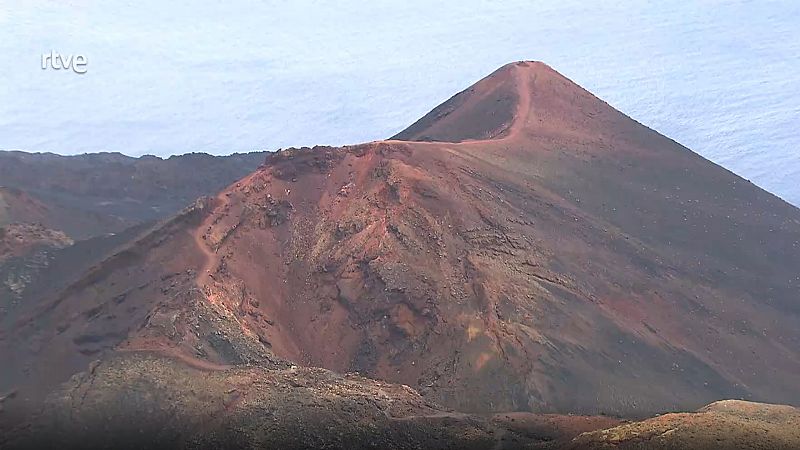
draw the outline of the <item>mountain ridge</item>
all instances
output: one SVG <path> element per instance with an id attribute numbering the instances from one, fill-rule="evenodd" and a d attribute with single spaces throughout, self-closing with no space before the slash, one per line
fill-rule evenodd
<path id="1" fill-rule="evenodd" d="M 10 222 L 41 222 L 51 228 L 65 232 L 73 238 L 78 240 L 121 231 L 138 223 L 160 219 L 175 213 L 201 195 L 211 194 L 256 168 L 263 162 L 264 153 L 236 154 L 225 157 L 194 153 L 162 159 L 154 156 L 134 158 L 118 153 L 104 153 L 64 156 L 50 153 L 30 153 L 15 151 L 0 151 L 0 196 L 6 195 L 12 200 L 25 196 L 10 204 L 17 207 L 6 220 Z M 0 223 L 3 222 L 4 211 L 0 211 Z"/>

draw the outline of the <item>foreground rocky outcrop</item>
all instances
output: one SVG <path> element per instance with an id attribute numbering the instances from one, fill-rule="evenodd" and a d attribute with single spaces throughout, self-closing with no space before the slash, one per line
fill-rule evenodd
<path id="1" fill-rule="evenodd" d="M 726 400 L 713 403 L 695 412 L 685 413 L 672 413 L 641 421 L 624 424 L 613 428 L 584 433 L 575 439 L 567 448 L 574 449 L 667 449 L 756 449 L 787 450 L 800 448 L 800 410 L 793 407 L 732 400 Z"/>
<path id="2" fill-rule="evenodd" d="M 89 370 L 76 375 L 59 390 L 49 397 L 43 410 L 31 424 L 3 435 L 0 447 L 16 448 L 143 448 L 394 449 L 516 449 L 559 448 L 581 432 L 617 424 L 618 420 L 603 417 L 515 415 L 473 416 L 446 410 L 425 400 L 409 387 L 394 385 L 353 375 L 339 375 L 323 369 L 304 368 L 280 362 L 271 365 L 225 367 L 198 360 L 180 359 L 139 352 L 122 354 L 91 364 Z"/>
<path id="3" fill-rule="evenodd" d="M 1 448 L 119 448 L 388 449 L 643 449 L 800 449 L 800 410 L 792 407 L 739 401 L 719 401 L 691 413 L 672 413 L 640 421 L 628 422 L 601 416 L 553 415 L 522 413 L 472 415 L 451 411 L 429 402 L 409 387 L 372 380 L 353 374 L 339 375 L 327 370 L 299 367 L 281 360 L 257 366 L 220 366 L 196 359 L 148 352 L 127 352 L 90 364 L 88 371 L 77 374 L 50 396 L 34 421 L 1 436 Z"/>

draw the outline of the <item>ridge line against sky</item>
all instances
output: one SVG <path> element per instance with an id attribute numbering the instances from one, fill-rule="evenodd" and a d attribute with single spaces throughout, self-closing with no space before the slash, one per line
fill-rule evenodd
<path id="1" fill-rule="evenodd" d="M 320 144 L 339 145 L 385 139 L 406 127 L 440 103 L 511 60 L 541 60 L 629 116 L 791 202 L 800 205 L 800 133 L 800 2 L 709 1 L 680 4 L 627 0 L 590 5 L 577 1 L 438 2 L 435 6 L 418 0 L 401 3 L 378 1 L 366 6 L 350 0 L 333 5 L 314 1 L 280 2 L 186 0 L 123 2 L 29 0 L 19 5 L 0 5 L 0 52 L 14 63 L 0 74 L 0 148 L 68 154 L 103 151 L 133 155 L 203 152 L 221 154 Z M 53 51 L 87 56 L 86 74 L 41 69 L 41 55 Z"/>

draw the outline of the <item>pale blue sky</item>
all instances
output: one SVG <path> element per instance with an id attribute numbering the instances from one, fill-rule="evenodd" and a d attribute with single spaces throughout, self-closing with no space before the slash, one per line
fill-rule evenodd
<path id="1" fill-rule="evenodd" d="M 88 1 L 0 0 L 0 148 L 65 153 L 116 151 L 132 155 L 204 151 L 218 154 L 301 145 L 354 143 L 388 137 L 420 117 L 432 107 L 510 60 L 541 59 L 622 111 L 794 203 L 800 200 L 800 1 L 713 1 L 681 2 L 631 1 L 589 2 L 573 0 L 522 1 L 372 1 L 226 1 L 192 0 Z M 89 57 L 87 74 L 40 70 L 41 54 L 52 50 Z"/>

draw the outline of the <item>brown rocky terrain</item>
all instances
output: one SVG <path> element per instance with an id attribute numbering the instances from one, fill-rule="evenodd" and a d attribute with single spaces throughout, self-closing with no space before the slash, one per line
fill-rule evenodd
<path id="1" fill-rule="evenodd" d="M 154 156 L 135 158 L 116 153 L 109 153 L 66 156 L 44 153 L 33 154 L 15 151 L 0 151 L 0 228 L 8 223 L 40 223 L 49 228 L 62 231 L 75 240 L 79 240 L 119 231 L 137 224 L 169 217 L 200 196 L 214 193 L 257 168 L 263 161 L 264 153 L 235 154 L 221 157 L 204 154 L 189 154 L 162 159 Z"/>
<path id="2" fill-rule="evenodd" d="M 13 223 L 0 227 L 0 312 L 5 312 L 14 302 L 20 298 L 37 273 L 49 264 L 52 252 L 70 246 L 75 242 L 62 232 L 49 229 L 40 224 L 23 224 Z"/>
<path id="3" fill-rule="evenodd" d="M 134 431 L 165 445 L 214 446 L 220 442 L 283 447 L 473 448 L 525 448 L 620 444 L 649 449 L 663 441 L 633 439 L 668 422 L 665 431 L 734 422 L 714 405 L 695 414 L 668 416 L 582 435 L 618 424 L 597 414 L 634 419 L 665 412 L 693 410 L 726 397 L 794 404 L 800 401 L 800 303 L 800 210 L 630 119 L 541 63 L 522 62 L 508 65 L 441 106 L 394 139 L 340 148 L 323 147 L 293 149 L 269 155 L 264 166 L 210 198 L 206 198 L 122 243 L 62 287 L 41 293 L 5 314 L 0 331 L 0 359 L 11 362 L 0 377 L 6 426 L 29 425 L 62 434 L 83 429 L 112 440 Z M 780 441 L 794 409 L 777 409 L 780 413 L 744 425 L 755 445 Z M 716 434 L 668 433 L 676 438 L 697 437 L 695 444 L 716 445 Z M 296 419 L 269 426 L 261 420 L 276 412 Z M 102 431 L 97 417 L 117 417 Z M 303 367 L 320 367 L 340 373 L 358 372 L 363 378 Z M 747 416 L 749 402 L 733 404 Z M 403 412 L 387 412 L 386 404 L 396 404 Z"/>
<path id="4" fill-rule="evenodd" d="M 545 449 L 564 445 L 581 432 L 619 424 L 618 420 L 603 417 L 549 416 L 528 414 L 475 416 L 446 410 L 425 400 L 411 388 L 368 379 L 353 374 L 341 375 L 322 369 L 305 368 L 283 363 L 227 367 L 145 353 L 130 353 L 92 364 L 87 372 L 76 375 L 48 400 L 45 409 L 30 430 L 6 436 L 0 443 L 15 447 L 23 443 L 32 447 L 58 442 L 60 448 L 281 448 L 336 448 L 359 449 L 425 448 L 502 449 L 510 448 Z"/>
<path id="5" fill-rule="evenodd" d="M 57 248 L 63 248 L 72 245 L 74 242 L 62 232 L 49 229 L 40 224 L 18 224 L 14 223 L 0 228 L 0 264 L 10 258 L 24 255 L 30 252 L 33 247 L 42 246 Z"/>
<path id="6" fill-rule="evenodd" d="M 691 413 L 671 413 L 642 421 L 623 424 L 613 428 L 584 433 L 572 441 L 568 448 L 576 450 L 613 448 L 623 450 L 634 449 L 753 449 L 789 450 L 800 448 L 800 409 L 788 406 L 728 400 L 713 403 Z"/>

